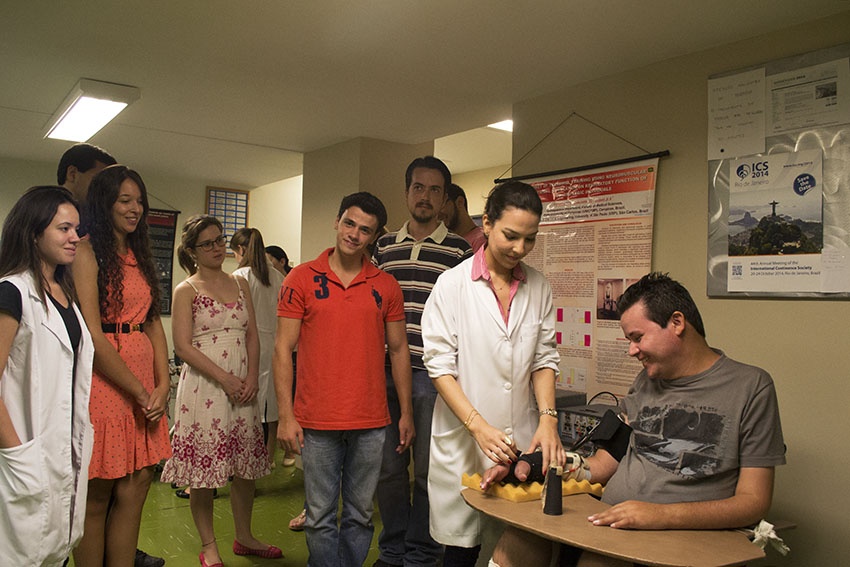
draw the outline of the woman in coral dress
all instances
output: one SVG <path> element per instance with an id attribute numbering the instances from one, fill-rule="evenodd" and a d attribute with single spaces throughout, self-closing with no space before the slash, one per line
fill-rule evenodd
<path id="1" fill-rule="evenodd" d="M 175 409 L 175 430 L 172 440 L 173 456 L 165 465 L 161 480 L 190 486 L 190 507 L 201 541 L 200 564 L 204 567 L 220 565 L 221 559 L 213 528 L 213 489 L 224 486 L 232 475 L 231 502 L 236 538 L 233 543 L 233 552 L 238 555 L 254 555 L 267 558 L 282 558 L 280 548 L 257 541 L 252 532 L 251 525 L 255 480 L 270 473 L 257 400 L 259 342 L 248 283 L 245 279 L 227 274 L 221 269 L 227 249 L 221 223 L 213 217 L 204 215 L 190 218 L 185 224 L 178 252 L 179 262 L 191 276 L 175 288 L 172 317 L 172 334 L 176 353 L 185 362 L 178 387 Z"/>
<path id="2" fill-rule="evenodd" d="M 159 287 L 150 248 L 146 219 L 149 208 L 145 186 L 139 174 L 122 165 L 113 165 L 100 172 L 91 182 L 82 220 L 88 225 L 88 238 L 80 243 L 72 271 L 82 313 L 94 341 L 95 351 L 90 410 L 94 433 L 93 455 L 89 469 L 89 482 L 84 535 L 74 554 L 77 567 L 133 564 L 144 502 L 154 474 L 154 466 L 171 455 L 165 415 L 169 388 L 167 343 L 159 316 Z"/>

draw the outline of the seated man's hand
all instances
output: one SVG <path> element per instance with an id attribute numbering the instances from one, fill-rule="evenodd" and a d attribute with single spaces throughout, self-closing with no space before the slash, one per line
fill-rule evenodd
<path id="1" fill-rule="evenodd" d="M 518 460 L 514 467 L 514 475 L 519 481 L 524 482 L 527 480 L 532 468 L 532 466 L 528 461 L 524 460 Z"/>
<path id="2" fill-rule="evenodd" d="M 499 464 L 487 470 L 482 477 L 481 488 L 484 492 L 495 483 L 504 481 L 516 484 L 517 482 L 536 481 L 542 482 L 542 478 L 534 478 L 529 480 L 529 476 L 533 470 L 533 466 L 529 459 L 530 456 L 533 461 L 536 458 L 538 470 L 541 467 L 539 462 L 542 458 L 541 454 L 538 452 L 523 455 L 515 462 L 510 465 Z"/>
<path id="3" fill-rule="evenodd" d="M 480 487 L 482 491 L 486 491 L 494 484 L 502 481 L 507 476 L 510 471 L 510 465 L 498 464 L 486 470 L 482 476 L 482 480 Z"/>
<path id="4" fill-rule="evenodd" d="M 588 521 L 597 526 L 608 526 L 621 529 L 667 529 L 664 523 L 663 505 L 631 500 L 617 504 L 606 510 L 588 517 Z"/>

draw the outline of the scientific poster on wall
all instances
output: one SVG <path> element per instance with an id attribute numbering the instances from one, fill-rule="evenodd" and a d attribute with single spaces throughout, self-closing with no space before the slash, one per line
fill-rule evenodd
<path id="1" fill-rule="evenodd" d="M 627 355 L 628 344 L 620 328 L 616 301 L 628 286 L 650 271 L 653 229 L 654 197 L 658 158 L 623 165 L 528 180 L 537 190 L 545 207 L 536 247 L 524 261 L 545 273 L 552 287 L 556 318 L 556 338 L 561 359 L 558 389 L 587 392 L 588 398 L 603 390 L 623 396 L 642 366 Z"/>

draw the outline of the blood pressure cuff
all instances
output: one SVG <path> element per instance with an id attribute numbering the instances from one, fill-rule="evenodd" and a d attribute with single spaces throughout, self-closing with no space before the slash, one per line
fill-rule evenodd
<path id="1" fill-rule="evenodd" d="M 621 420 L 612 410 L 607 410 L 603 416 L 600 422 L 594 429 L 589 438 L 597 447 L 604 449 L 615 458 L 619 463 L 627 451 L 632 431 L 632 428 Z"/>

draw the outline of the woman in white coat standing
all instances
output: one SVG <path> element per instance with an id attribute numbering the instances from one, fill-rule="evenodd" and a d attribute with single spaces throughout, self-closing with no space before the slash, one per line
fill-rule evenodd
<path id="1" fill-rule="evenodd" d="M 555 407 L 555 380 L 559 359 L 556 347 L 551 289 L 543 274 L 520 262 L 534 247 L 543 206 L 534 188 L 521 182 L 507 182 L 495 187 L 488 196 L 482 221 L 487 243 L 470 259 L 439 276 L 425 307 L 422 319 L 425 364 L 439 394 L 433 416 L 429 479 L 431 537 L 446 546 L 443 567 L 474 566 L 481 548 L 481 521 L 480 514 L 465 504 L 460 494 L 462 473 L 483 472 L 495 463 L 509 463 L 517 458 L 518 451 L 543 451 L 544 471 L 549 462 L 564 465 L 565 457 L 558 435 Z"/>
<path id="2" fill-rule="evenodd" d="M 240 228 L 231 236 L 230 247 L 233 251 L 239 266 L 232 274 L 246 278 L 251 293 L 260 345 L 259 370 L 257 398 L 271 467 L 275 466 L 274 458 L 277 441 L 278 409 L 272 372 L 272 363 L 277 325 L 277 303 L 284 277 L 282 273 L 272 267 L 267 258 L 261 233 L 255 228 Z"/>
<path id="3" fill-rule="evenodd" d="M 0 517 L 0 556 L 4 565 L 62 565 L 82 535 L 90 457 L 92 448 L 92 429 L 88 410 L 92 371 L 93 343 L 81 315 L 74 304 L 75 294 L 67 266 L 75 257 L 78 238 L 79 213 L 76 202 L 66 188 L 45 186 L 29 189 L 13 207 L 5 221 L 0 239 L 0 388 L 0 495 L 4 509 Z"/>

